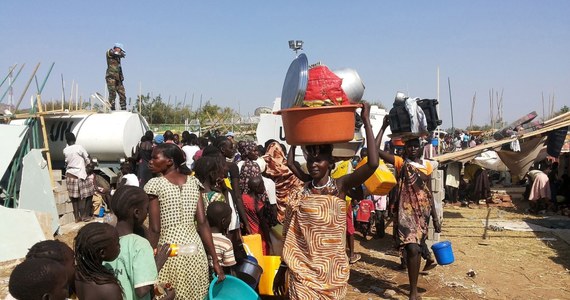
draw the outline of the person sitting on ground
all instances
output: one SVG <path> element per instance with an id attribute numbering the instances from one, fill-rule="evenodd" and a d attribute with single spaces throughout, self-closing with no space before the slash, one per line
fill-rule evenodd
<path id="1" fill-rule="evenodd" d="M 151 292 L 158 277 L 158 271 L 162 268 L 168 257 L 169 253 L 169 244 L 163 244 L 157 252 L 156 257 L 154 256 L 153 249 L 147 239 L 134 233 L 143 231 L 141 228 L 148 215 L 149 198 L 142 188 L 135 186 L 125 185 L 118 188 L 114 194 L 111 208 L 117 219 L 117 223 L 116 227 L 119 237 L 119 241 L 121 250 L 119 256 L 113 261 L 104 262 L 103 265 L 114 273 L 121 285 L 123 292 L 123 299 L 129 300 L 146 299 L 151 299 Z M 166 296 L 161 299 L 174 299 L 176 291 L 166 290 Z"/>
<path id="2" fill-rule="evenodd" d="M 487 202 L 491 202 L 491 193 L 489 177 L 487 170 L 482 167 L 478 165 L 467 162 L 464 166 L 464 178 L 468 183 L 467 188 L 467 192 L 469 197 L 473 202 L 477 203 L 481 200 L 485 200 Z"/>
<path id="3" fill-rule="evenodd" d="M 217 257 L 220 264 L 223 267 L 224 273 L 231 274 L 232 272 L 232 267 L 236 265 L 236 261 L 233 249 L 233 245 L 230 239 L 226 237 L 231 220 L 232 211 L 230 205 L 224 202 L 217 201 L 210 204 L 207 209 L 206 215 L 211 229 L 213 242 L 215 247 Z M 210 262 L 210 268 L 212 268 L 211 260 Z"/>
<path id="4" fill-rule="evenodd" d="M 379 157 L 388 163 L 393 164 L 397 172 L 398 183 L 396 187 L 397 195 L 390 199 L 390 208 L 395 216 L 394 225 L 394 236 L 401 254 L 402 261 L 407 264 L 410 289 L 409 299 L 419 299 L 417 284 L 421 261 L 420 257 L 432 257 L 422 253 L 429 252 L 426 242 L 430 215 L 433 216 L 435 232 L 441 232 L 441 223 L 436 213 L 434 199 L 431 191 L 430 178 L 434 166 L 428 161 L 421 159 L 419 138 L 413 138 L 405 141 L 403 157 L 397 156 L 384 151 L 378 151 Z M 383 124 L 376 138 L 376 143 L 378 149 L 385 131 L 389 124 L 389 118 L 384 118 Z M 427 261 L 425 269 L 431 268 L 434 264 L 433 259 Z"/>
<path id="5" fill-rule="evenodd" d="M 9 291 L 11 296 L 19 300 L 65 300 L 69 295 L 69 291 L 68 276 L 64 266 L 60 263 L 52 259 L 44 258 L 31 258 L 25 260 L 16 266 L 10 275 L 8 286 Z"/>
<path id="6" fill-rule="evenodd" d="M 120 169 L 122 176 L 117 185 L 117 188 L 121 188 L 120 187 L 125 185 L 139 187 L 139 181 L 136 175 L 132 173 L 132 165 L 128 161 L 124 161 L 126 162 L 121 163 L 121 167 Z"/>
<path id="7" fill-rule="evenodd" d="M 106 223 L 89 223 L 78 231 L 77 235 L 74 240 L 76 260 L 76 272 L 75 285 L 78 298 L 82 300 L 95 300 L 100 299 L 115 300 L 119 300 L 123 299 L 123 293 L 119 282 L 114 273 L 103 266 L 103 262 L 115 260 L 119 256 L 120 250 L 119 236 L 116 229 L 112 226 Z"/>
<path id="8" fill-rule="evenodd" d="M 307 158 L 307 168 L 312 179 L 299 191 L 289 191 L 293 194 L 288 200 L 283 229 L 283 236 L 284 244 L 282 258 L 282 263 L 274 279 L 273 290 L 276 295 L 285 295 L 285 276 L 288 272 L 289 295 L 291 299 L 343 299 L 346 295 L 350 272 L 349 259 L 345 251 L 346 226 L 347 208 L 345 198 L 347 192 L 352 188 L 360 185 L 374 173 L 379 163 L 369 116 L 370 104 L 365 104 L 361 112 L 362 120 L 365 128 L 367 144 L 369 151 L 369 159 L 367 163 L 350 174 L 332 180 L 330 175 L 334 162 L 332 144 L 306 146 Z M 324 234 L 328 238 L 321 243 L 317 242 Z M 291 147 L 290 151 L 295 151 L 295 147 Z"/>

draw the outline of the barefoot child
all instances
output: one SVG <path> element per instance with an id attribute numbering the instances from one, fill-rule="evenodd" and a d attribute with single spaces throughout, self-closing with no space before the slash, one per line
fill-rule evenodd
<path id="1" fill-rule="evenodd" d="M 165 244 L 160 247 L 155 259 L 152 248 L 148 240 L 134 233 L 135 231 L 139 231 L 148 214 L 149 198 L 142 188 L 126 185 L 117 189 L 113 196 L 111 203 L 111 208 L 118 220 L 116 227 L 119 236 L 119 240 L 121 251 L 119 255 L 115 260 L 103 263 L 105 267 L 113 272 L 121 284 L 123 291 L 123 299 L 151 299 L 151 292 L 158 277 L 158 270 L 160 270 L 168 258 L 169 245 Z M 168 291 L 163 299 L 174 299 L 175 293 Z"/>
<path id="2" fill-rule="evenodd" d="M 116 229 L 110 225 L 105 223 L 89 223 L 80 229 L 74 241 L 76 258 L 76 274 L 75 285 L 78 299 L 85 300 L 94 300 L 98 299 L 115 300 L 119 300 L 123 299 L 122 290 L 119 282 L 113 272 L 103 266 L 103 262 L 116 260 L 120 252 L 119 236 Z"/>
<path id="3" fill-rule="evenodd" d="M 231 219 L 232 210 L 228 204 L 224 202 L 216 201 L 210 204 L 207 209 L 207 217 L 211 230 L 214 244 L 218 260 L 223 268 L 225 273 L 230 274 L 232 266 L 236 265 L 232 242 L 229 238 L 226 237 Z"/>

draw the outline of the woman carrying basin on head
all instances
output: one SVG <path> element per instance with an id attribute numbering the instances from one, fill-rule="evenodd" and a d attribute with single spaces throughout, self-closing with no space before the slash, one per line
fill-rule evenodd
<path id="1" fill-rule="evenodd" d="M 370 157 L 367 164 L 350 174 L 334 179 L 329 176 L 334 164 L 332 153 L 333 148 L 332 144 L 307 146 L 307 163 L 310 179 L 300 191 L 293 191 L 286 208 L 283 233 L 284 246 L 281 265 L 274 280 L 274 292 L 279 295 L 285 294 L 284 281 L 287 272 L 289 281 L 289 294 L 291 299 L 343 299 L 346 294 L 349 275 L 349 262 L 345 251 L 346 241 L 346 218 L 347 210 L 344 198 L 348 190 L 361 184 L 372 175 L 378 166 L 378 156 L 370 123 L 369 114 L 370 105 L 365 105 L 362 111 L 362 117 L 365 128 Z M 289 151 L 295 151 L 294 146 Z"/>

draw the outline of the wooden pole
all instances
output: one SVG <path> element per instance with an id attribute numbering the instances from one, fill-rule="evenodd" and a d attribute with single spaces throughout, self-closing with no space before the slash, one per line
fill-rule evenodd
<path id="1" fill-rule="evenodd" d="M 35 76 L 35 75 L 41 64 L 42 63 L 38 63 L 35 68 L 24 90 L 24 91 L 18 101 L 17 104 L 14 109 L 14 114 L 16 113 L 22 100 L 26 93 L 32 80 Z"/>
<path id="2" fill-rule="evenodd" d="M 473 130 L 473 122 L 474 110 L 476 99 L 476 91 L 475 93 L 472 100 L 472 104 L 470 120 L 470 125 L 469 130 Z"/>
<path id="3" fill-rule="evenodd" d="M 143 115 L 142 114 L 142 82 L 139 82 L 139 104 L 138 102 L 139 106 L 139 114 Z"/>
<path id="4" fill-rule="evenodd" d="M 449 95 L 450 101 L 451 117 L 452 127 L 452 131 L 454 131 L 454 124 L 453 109 L 452 98 L 452 94 L 450 82 L 450 78 L 448 76 L 448 81 Z"/>
<path id="5" fill-rule="evenodd" d="M 37 94 L 36 99 L 37 104 L 38 108 L 39 117 L 43 140 L 43 147 L 45 148 L 41 149 L 46 152 L 46 160 L 48 165 L 48 169 L 52 186 L 52 188 L 55 188 L 55 181 L 54 179 L 52 170 L 53 170 L 52 166 L 51 157 L 49 149 L 47 132 L 44 118 L 43 113 L 40 94 Z"/>

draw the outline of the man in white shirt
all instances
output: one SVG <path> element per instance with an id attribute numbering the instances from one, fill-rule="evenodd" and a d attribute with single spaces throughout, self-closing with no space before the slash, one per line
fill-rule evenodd
<path id="1" fill-rule="evenodd" d="M 80 145 L 75 144 L 76 138 L 72 132 L 67 132 L 65 136 L 68 146 L 64 148 L 63 152 L 65 157 L 66 169 L 65 175 L 68 194 L 72 203 L 75 222 L 81 221 L 81 216 L 85 213 L 85 209 L 90 210 L 90 208 L 85 208 L 86 198 L 92 195 L 91 186 L 86 180 L 87 176 L 86 167 L 90 162 L 89 156 L 86 150 Z"/>

